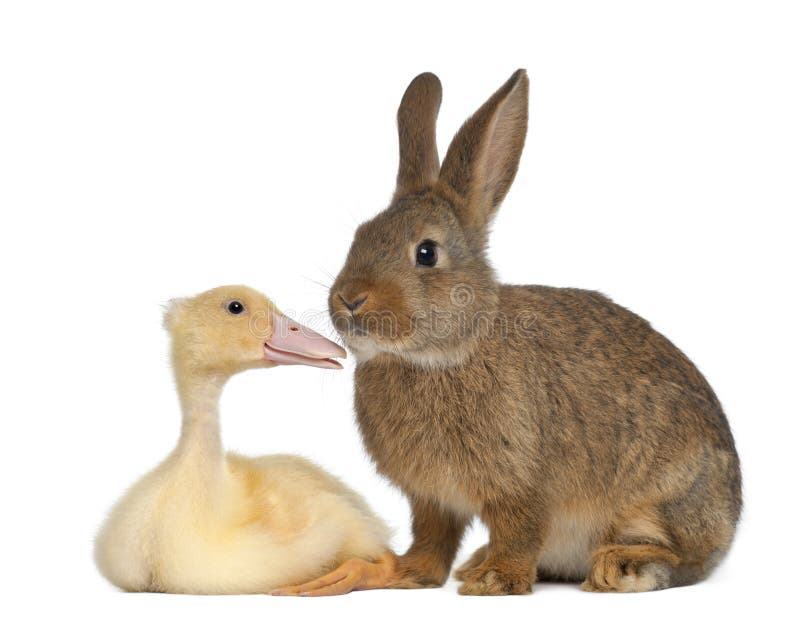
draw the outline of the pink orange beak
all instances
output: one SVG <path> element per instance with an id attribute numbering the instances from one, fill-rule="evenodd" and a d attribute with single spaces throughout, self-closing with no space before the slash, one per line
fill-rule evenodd
<path id="1" fill-rule="evenodd" d="M 274 330 L 272 335 L 264 344 L 265 358 L 277 364 L 290 365 L 306 365 L 323 368 L 336 369 L 342 369 L 341 364 L 333 358 L 346 358 L 346 352 L 342 347 L 307 327 L 283 315 L 273 313 L 273 322 Z"/>

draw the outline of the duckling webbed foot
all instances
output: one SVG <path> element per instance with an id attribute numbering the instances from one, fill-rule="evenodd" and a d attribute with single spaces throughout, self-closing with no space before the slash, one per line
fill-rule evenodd
<path id="1" fill-rule="evenodd" d="M 286 596 L 326 596 L 346 594 L 356 590 L 376 589 L 388 587 L 395 575 L 397 564 L 397 559 L 394 553 L 387 551 L 374 562 L 356 558 L 348 560 L 333 571 L 319 578 L 300 585 L 282 587 L 272 591 L 271 595 Z"/>

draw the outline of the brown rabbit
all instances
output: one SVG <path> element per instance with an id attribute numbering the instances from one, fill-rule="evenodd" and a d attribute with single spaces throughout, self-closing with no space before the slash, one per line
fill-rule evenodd
<path id="1" fill-rule="evenodd" d="M 335 325 L 356 357 L 355 402 L 358 422 L 367 449 L 379 469 L 407 494 L 413 510 L 413 545 L 398 561 L 393 587 L 441 586 L 446 580 L 465 528 L 476 514 L 487 525 L 491 538 L 457 573 L 461 594 L 519 594 L 529 592 L 535 579 L 583 580 L 583 588 L 592 591 L 645 591 L 694 583 L 708 575 L 730 547 L 741 508 L 740 469 L 733 438 L 718 399 L 696 367 L 671 343 L 644 320 L 596 292 L 573 289 L 498 284 L 485 256 L 488 228 L 517 171 L 527 127 L 528 78 L 520 69 L 463 125 L 452 142 L 440 170 L 435 139 L 435 123 L 441 99 L 440 81 L 430 73 L 420 75 L 409 85 L 398 111 L 400 159 L 396 190 L 390 207 L 358 228 L 346 262 L 331 290 L 329 305 Z"/>

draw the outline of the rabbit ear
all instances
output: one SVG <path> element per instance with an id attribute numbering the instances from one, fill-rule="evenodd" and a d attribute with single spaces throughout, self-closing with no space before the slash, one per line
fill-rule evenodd
<path id="1" fill-rule="evenodd" d="M 484 235 L 488 224 L 507 193 L 516 174 L 527 131 L 529 81 L 524 69 L 519 69 L 511 77 L 459 130 L 451 143 L 444 160 L 439 178 L 440 182 L 449 186 L 460 196 L 462 204 L 456 206 L 459 217 L 466 228 Z"/>
<path id="2" fill-rule="evenodd" d="M 417 76 L 409 85 L 403 97 L 397 113 L 397 119 L 399 139 L 399 165 L 395 197 L 416 192 L 435 184 L 439 171 L 439 161 L 436 143 L 436 121 L 442 97 L 442 88 L 439 80 L 433 73 L 424 73 Z"/>

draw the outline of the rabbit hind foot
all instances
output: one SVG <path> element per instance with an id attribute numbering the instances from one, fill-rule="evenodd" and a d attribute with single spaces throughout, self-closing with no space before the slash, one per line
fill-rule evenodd
<path id="1" fill-rule="evenodd" d="M 641 592 L 664 589 L 670 587 L 673 575 L 680 562 L 679 557 L 667 548 L 656 545 L 604 545 L 594 551 L 588 575 L 581 586 L 583 590 L 593 592 Z"/>

